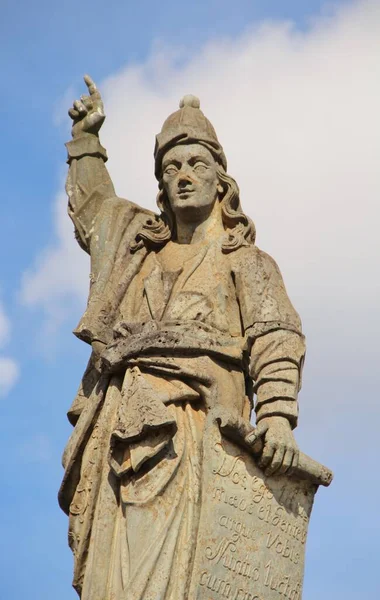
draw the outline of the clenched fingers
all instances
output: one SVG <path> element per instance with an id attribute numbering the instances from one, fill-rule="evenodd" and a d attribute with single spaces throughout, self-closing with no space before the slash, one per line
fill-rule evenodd
<path id="1" fill-rule="evenodd" d="M 270 442 L 266 442 L 259 462 L 259 466 L 263 469 L 270 464 L 271 464 L 273 457 L 276 451 L 276 447 L 274 443 Z"/>
<path id="2" fill-rule="evenodd" d="M 68 112 L 70 117 L 75 120 L 77 120 L 83 118 L 87 113 L 87 109 L 84 104 L 81 100 L 75 100 L 72 108 L 70 108 Z"/>
<path id="3" fill-rule="evenodd" d="M 295 461 L 298 465 L 298 453 L 299 455 L 298 449 L 290 448 L 288 448 L 285 453 L 282 464 L 278 470 L 278 474 L 284 474 L 290 470 L 294 465 Z"/>
<path id="4" fill-rule="evenodd" d="M 68 113 L 71 119 L 76 120 L 79 118 L 79 114 L 77 110 L 71 107 L 68 111 Z"/>
<path id="5" fill-rule="evenodd" d="M 77 110 L 79 114 L 85 116 L 83 115 L 87 114 L 87 110 L 84 104 L 81 100 L 75 100 L 73 104 L 74 108 L 75 109 Z"/>
<path id="6" fill-rule="evenodd" d="M 285 447 L 281 445 L 282 446 L 278 446 L 274 454 L 270 464 L 268 464 L 268 466 L 265 471 L 265 475 L 268 476 L 272 475 L 272 474 L 276 473 L 283 463 L 283 461 L 285 453 Z"/>
<path id="7" fill-rule="evenodd" d="M 93 102 L 90 96 L 81 95 L 80 100 L 87 110 L 88 111 L 92 109 L 93 107 Z"/>

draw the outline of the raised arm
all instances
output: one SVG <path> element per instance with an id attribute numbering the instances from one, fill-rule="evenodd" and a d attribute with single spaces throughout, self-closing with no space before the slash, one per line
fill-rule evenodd
<path id="1" fill-rule="evenodd" d="M 115 196 L 114 188 L 105 164 L 107 157 L 106 151 L 101 145 L 99 139 L 99 131 L 105 119 L 103 102 L 99 91 L 90 76 L 86 75 L 84 79 L 88 89 L 88 94 L 75 101 L 69 111 L 69 116 L 73 119 L 72 136 L 73 140 L 67 143 L 69 171 L 67 176 L 66 189 L 69 198 L 68 207 L 68 213 L 74 224 L 76 237 L 81 247 L 90 254 L 90 242 L 95 220 L 105 199 Z"/>

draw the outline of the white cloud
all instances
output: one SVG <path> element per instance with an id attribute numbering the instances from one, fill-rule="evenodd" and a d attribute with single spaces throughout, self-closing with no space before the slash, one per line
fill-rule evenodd
<path id="1" fill-rule="evenodd" d="M 5 313 L 4 309 L 0 303 L 0 347 L 4 346 L 8 341 L 9 340 L 10 332 L 10 323 L 8 318 Z"/>
<path id="2" fill-rule="evenodd" d="M 75 93 L 75 88 L 71 84 L 65 92 L 55 105 L 53 113 L 53 124 L 58 127 L 62 126 L 66 127 L 68 122 L 68 109 L 71 105 L 73 101 L 73 97 Z"/>
<path id="3" fill-rule="evenodd" d="M 0 355 L 0 398 L 6 396 L 18 379 L 19 373 L 19 367 L 17 362 L 11 358 Z M 10 339 L 11 329 L 11 324 L 3 306 L 0 301 L 0 348 L 4 347 Z"/>
<path id="4" fill-rule="evenodd" d="M 57 196 L 54 205 L 54 223 L 57 239 L 55 245 L 44 250 L 37 259 L 35 265 L 23 274 L 21 296 L 23 303 L 30 307 L 40 307 L 44 310 L 45 322 L 41 336 L 49 346 L 59 326 L 64 322 L 68 315 L 72 315 L 73 307 L 78 301 L 83 304 L 88 290 L 89 281 L 88 276 L 88 257 L 85 253 L 78 250 L 74 237 L 73 226 L 67 215 L 66 205 L 67 201 L 64 192 L 60 192 Z"/>
<path id="5" fill-rule="evenodd" d="M 379 179 L 378 175 L 380 80 L 378 71 L 380 6 L 377 0 L 367 0 L 338 8 L 335 14 L 314 20 L 307 31 L 300 31 L 290 22 L 269 22 L 253 27 L 238 38 L 211 41 L 184 62 L 182 49 L 180 67 L 176 48 L 160 46 L 146 63 L 128 67 L 98 85 L 104 95 L 107 118 L 101 138 L 111 157 L 108 165 L 118 193 L 151 208 L 155 207 L 156 183 L 154 179 L 152 154 L 154 138 L 168 114 L 176 110 L 180 98 L 188 92 L 198 95 L 205 113 L 213 123 L 227 154 L 230 172 L 239 182 L 243 207 L 256 223 L 258 245 L 274 256 L 282 269 L 289 292 L 303 318 L 316 354 L 326 352 L 325 340 L 329 339 L 329 360 L 324 366 L 328 370 L 337 356 L 344 357 L 346 370 L 354 366 L 359 373 L 374 361 L 375 342 L 367 335 L 370 329 L 374 340 L 379 333 L 377 307 L 379 303 L 379 282 L 376 258 L 379 254 L 378 219 Z M 84 304 L 87 287 L 87 263 L 73 241 L 72 228 L 65 213 L 65 200 L 61 193 L 56 200 L 55 224 L 57 231 L 56 247 L 46 250 L 24 277 L 22 296 L 27 305 L 42 307 L 50 324 L 56 326 L 66 313 L 67 299 L 79 299 Z"/>
<path id="6" fill-rule="evenodd" d="M 0 357 L 0 397 L 3 397 L 7 395 L 16 382 L 19 376 L 19 367 L 17 363 L 13 359 L 6 357 Z"/>

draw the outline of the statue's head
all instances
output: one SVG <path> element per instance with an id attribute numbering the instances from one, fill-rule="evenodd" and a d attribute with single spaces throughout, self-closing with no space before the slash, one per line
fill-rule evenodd
<path id="1" fill-rule="evenodd" d="M 187 223 L 198 223 L 204 221 L 210 215 L 218 201 L 218 196 L 222 194 L 223 190 L 217 174 L 217 163 L 209 150 L 204 146 L 198 143 L 174 145 L 163 155 L 161 184 L 163 193 L 159 199 L 161 211 L 170 209 L 178 226 L 178 220 Z"/>
<path id="2" fill-rule="evenodd" d="M 226 173 L 227 163 L 226 158 L 212 125 L 200 109 L 199 99 L 190 95 L 181 100 L 180 109 L 168 117 L 156 139 L 154 154 L 155 160 L 155 174 L 159 184 L 157 203 L 161 212 L 156 220 L 149 219 L 137 236 L 135 248 L 145 244 L 157 247 L 165 244 L 170 239 L 176 239 L 176 216 L 190 223 L 195 217 L 198 221 L 208 217 L 216 202 L 220 207 L 222 219 L 226 234 L 222 247 L 226 253 L 245 245 L 254 244 L 255 238 L 254 224 L 243 212 L 241 208 L 237 183 Z"/>

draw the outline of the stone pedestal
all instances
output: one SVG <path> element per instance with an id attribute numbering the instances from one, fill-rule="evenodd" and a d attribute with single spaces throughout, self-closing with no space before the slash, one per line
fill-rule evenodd
<path id="1" fill-rule="evenodd" d="M 256 464 L 251 452 L 221 434 L 219 427 L 215 422 L 206 427 L 205 440 L 204 475 L 201 516 L 190 598 L 198 600 L 219 600 L 223 598 L 230 600 L 301 600 L 307 530 L 315 494 L 319 484 L 328 485 L 333 477 L 329 471 L 305 455 L 301 455 L 299 470 L 291 476 L 284 475 L 267 478 Z"/>

